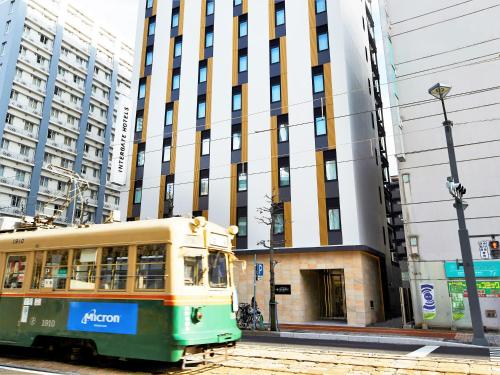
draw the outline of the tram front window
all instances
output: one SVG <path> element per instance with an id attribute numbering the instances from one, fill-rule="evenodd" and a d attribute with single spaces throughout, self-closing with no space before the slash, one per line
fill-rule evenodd
<path id="1" fill-rule="evenodd" d="M 137 248 L 137 256 L 136 289 L 164 289 L 165 285 L 165 263 L 166 253 L 165 244 L 156 244 L 154 245 L 139 245 Z"/>
<path id="2" fill-rule="evenodd" d="M 68 250 L 58 250 L 56 251 L 49 251 L 47 255 L 44 273 L 44 279 L 41 287 L 45 288 L 60 289 L 66 289 L 66 282 L 68 267 Z"/>
<path id="3" fill-rule="evenodd" d="M 116 247 L 103 248 L 102 253 L 100 279 L 99 288 L 106 290 L 125 290 L 126 288 L 128 264 L 128 247 L 124 246 Z"/>
<path id="4" fill-rule="evenodd" d="M 225 254 L 221 252 L 210 252 L 208 257 L 209 273 L 209 281 L 210 287 L 215 288 L 227 288 L 227 262 Z"/>
<path id="5" fill-rule="evenodd" d="M 192 256 L 190 257 L 184 257 L 184 284 L 190 286 L 198 286 L 203 285 L 203 275 L 202 256 Z"/>
<path id="6" fill-rule="evenodd" d="M 3 289 L 19 289 L 23 287 L 26 267 L 26 256 L 9 256 L 7 259 L 6 266 L 4 282 Z"/>
<path id="7" fill-rule="evenodd" d="M 74 251 L 73 258 L 72 276 L 70 283 L 70 289 L 82 290 L 95 289 L 96 271 L 96 263 L 97 249 L 80 249 Z"/>

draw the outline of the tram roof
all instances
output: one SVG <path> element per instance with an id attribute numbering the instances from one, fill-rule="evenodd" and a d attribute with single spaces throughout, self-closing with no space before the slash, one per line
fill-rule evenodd
<path id="1" fill-rule="evenodd" d="M 56 249 L 76 247 L 90 247 L 117 246 L 121 244 L 183 242 L 187 237 L 190 241 L 188 245 L 203 244 L 203 231 L 197 231 L 193 219 L 182 217 L 173 217 L 175 218 L 146 220 L 103 224 L 96 224 L 67 228 L 38 228 L 34 230 L 20 230 L 13 232 L 0 234 L 0 251 L 23 251 L 37 249 Z M 211 233 L 216 233 L 222 235 L 228 235 L 227 229 L 214 223 L 206 222 L 205 228 Z"/>

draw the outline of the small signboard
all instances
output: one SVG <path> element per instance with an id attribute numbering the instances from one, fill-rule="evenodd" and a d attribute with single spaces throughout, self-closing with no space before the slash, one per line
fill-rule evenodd
<path id="1" fill-rule="evenodd" d="M 262 263 L 256 263 L 255 270 L 255 274 L 256 280 L 262 280 L 262 279 L 264 275 L 264 264 Z"/>
<path id="2" fill-rule="evenodd" d="M 276 284 L 275 287 L 275 294 L 280 295 L 291 295 L 291 285 L 289 284 Z"/>
<path id="3" fill-rule="evenodd" d="M 482 240 L 480 241 L 479 242 L 479 247 L 480 255 L 481 259 L 490 259 L 490 250 L 489 241 L 487 240 Z"/>

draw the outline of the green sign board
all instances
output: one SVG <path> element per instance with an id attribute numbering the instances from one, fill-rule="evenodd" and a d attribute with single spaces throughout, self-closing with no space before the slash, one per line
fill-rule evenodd
<path id="1" fill-rule="evenodd" d="M 477 281 L 476 285 L 479 297 L 500 297 L 500 280 L 495 281 Z M 463 297 L 467 297 L 467 291 L 466 282 L 463 280 L 459 280 L 455 281 L 448 281 L 448 287 L 450 295 L 457 294 L 462 294 Z"/>

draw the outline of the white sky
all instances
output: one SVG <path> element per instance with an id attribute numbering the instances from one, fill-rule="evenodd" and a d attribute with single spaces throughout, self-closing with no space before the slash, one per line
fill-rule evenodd
<path id="1" fill-rule="evenodd" d="M 69 0 L 73 5 L 94 19 L 105 28 L 108 29 L 127 43 L 133 48 L 135 43 L 136 31 L 137 13 L 139 0 Z"/>

